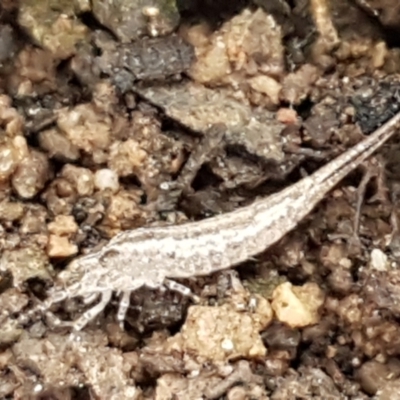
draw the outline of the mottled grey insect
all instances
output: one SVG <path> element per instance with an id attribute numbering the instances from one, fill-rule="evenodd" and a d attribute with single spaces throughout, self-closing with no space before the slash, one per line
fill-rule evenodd
<path id="1" fill-rule="evenodd" d="M 110 49 L 105 48 L 102 55 L 97 58 L 97 64 L 101 71 L 109 75 L 116 86 L 123 92 L 131 89 L 135 81 L 153 81 L 164 80 L 172 76 L 175 76 L 187 71 L 190 67 L 195 58 L 194 48 L 177 35 L 170 35 L 165 37 L 151 38 L 143 38 L 138 40 L 133 43 L 114 45 Z"/>
<path id="2" fill-rule="evenodd" d="M 314 173 L 280 192 L 235 211 L 200 221 L 176 226 L 143 228 L 119 233 L 110 242 L 97 252 L 79 258 L 70 263 L 66 269 L 59 274 L 57 284 L 41 308 L 45 311 L 51 304 L 81 295 L 86 303 L 90 303 L 100 297 L 98 304 L 89 309 L 76 321 L 71 324 L 75 330 L 80 330 L 104 309 L 110 300 L 113 292 L 121 293 L 117 318 L 122 323 L 129 305 L 130 293 L 140 287 L 159 288 L 165 285 L 184 294 L 190 294 L 190 290 L 172 280 L 177 279 L 205 275 L 234 266 L 260 253 L 275 243 L 296 226 L 339 181 L 355 168 L 392 136 L 400 120 L 400 112 L 371 135 Z"/>

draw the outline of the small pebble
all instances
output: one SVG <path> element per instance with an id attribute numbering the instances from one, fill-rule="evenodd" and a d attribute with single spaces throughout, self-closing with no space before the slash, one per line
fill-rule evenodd
<path id="1" fill-rule="evenodd" d="M 94 178 L 94 182 L 96 189 L 103 191 L 104 190 L 109 189 L 114 193 L 116 193 L 119 189 L 119 185 L 118 176 L 113 170 L 109 169 L 99 169 L 95 174 Z"/>
<path id="2" fill-rule="evenodd" d="M 370 267 L 375 270 L 380 271 L 387 271 L 388 265 L 388 258 L 386 254 L 384 253 L 379 249 L 372 249 L 371 254 Z"/>

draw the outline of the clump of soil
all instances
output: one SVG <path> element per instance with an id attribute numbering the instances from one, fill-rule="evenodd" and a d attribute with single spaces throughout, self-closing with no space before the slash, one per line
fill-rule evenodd
<path id="1" fill-rule="evenodd" d="M 61 271 L 76 257 L 97 250 L 119 232 L 148 226 L 182 224 L 228 212 L 288 186 L 311 173 L 384 123 L 400 109 L 400 51 L 392 33 L 399 31 L 399 8 L 394 2 L 305 0 L 239 1 L 83 1 L 2 1 L 0 8 L 0 397 L 6 399 L 250 399 L 395 399 L 400 385 L 399 299 L 398 158 L 398 138 L 342 182 L 297 229 L 272 248 L 232 270 L 183 282 L 199 298 L 199 303 L 171 291 L 142 288 L 132 293 L 124 328 L 115 323 L 117 292 L 110 305 L 78 335 L 53 324 L 52 314 L 64 321 L 74 321 L 98 299 L 66 299 L 44 315 L 34 316 L 28 311 L 45 298 Z"/>

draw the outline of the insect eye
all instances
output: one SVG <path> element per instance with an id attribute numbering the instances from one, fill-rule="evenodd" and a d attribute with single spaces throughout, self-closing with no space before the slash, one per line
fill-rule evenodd
<path id="1" fill-rule="evenodd" d="M 114 250 L 106 250 L 101 256 L 99 259 L 100 264 L 103 265 L 111 266 L 117 262 L 118 262 L 119 252 L 118 252 Z"/>

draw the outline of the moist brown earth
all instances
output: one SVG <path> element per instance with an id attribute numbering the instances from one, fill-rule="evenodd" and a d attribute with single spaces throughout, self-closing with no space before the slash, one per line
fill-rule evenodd
<path id="1" fill-rule="evenodd" d="M 102 1 L 0 0 L 0 399 L 227 399 L 395 399 L 400 386 L 400 295 L 398 205 L 400 196 L 399 139 L 395 138 L 333 190 L 309 217 L 274 247 L 232 270 L 181 282 L 200 298 L 199 304 L 175 292 L 143 288 L 132 293 L 124 330 L 116 322 L 117 293 L 103 313 L 73 337 L 69 329 L 53 326 L 51 315 L 32 315 L 28 312 L 43 299 L 69 261 L 100 248 L 119 232 L 147 226 L 181 224 L 228 212 L 288 186 L 316 170 L 376 129 L 400 110 L 400 22 L 398 2 L 361 0 L 274 0 L 196 1 L 136 0 Z M 91 305 L 80 299 L 67 299 L 50 310 L 60 320 L 74 321 Z"/>

